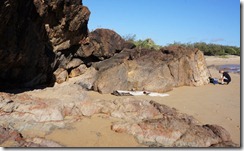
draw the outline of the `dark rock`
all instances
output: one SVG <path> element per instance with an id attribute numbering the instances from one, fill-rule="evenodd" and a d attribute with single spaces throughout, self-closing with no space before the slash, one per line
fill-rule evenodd
<path id="1" fill-rule="evenodd" d="M 93 65 L 92 66 L 96 68 L 96 70 L 100 71 L 101 72 L 102 72 L 110 68 L 114 67 L 123 63 L 127 60 L 131 60 L 129 59 L 133 57 L 131 56 L 135 56 L 137 52 L 130 49 L 125 49 L 120 53 L 119 53 L 108 59 L 103 61 L 93 63 Z"/>
<path id="2" fill-rule="evenodd" d="M 84 41 L 81 43 L 81 47 L 80 48 L 77 52 L 77 56 L 83 57 L 87 57 L 92 55 L 102 60 L 112 57 L 116 53 L 120 52 L 124 47 L 124 44 L 125 42 L 123 38 L 115 32 L 111 30 L 107 29 L 96 29 L 96 30 L 90 33 L 88 38 Z"/>
<path id="3" fill-rule="evenodd" d="M 52 71 L 50 65 L 54 58 L 54 55 L 50 49 L 48 43 L 43 42 L 47 39 L 44 28 L 41 24 L 41 18 L 39 18 L 32 0 L 22 1 L 6 0 L 8 1 L 0 1 L 0 19 L 2 20 L 0 24 L 0 36 L 1 40 L 0 49 L 0 78 L 1 88 L 7 88 L 19 86 L 25 84 L 30 85 L 38 83 L 40 84 L 50 80 L 48 77 L 51 77 Z M 36 76 L 39 79 L 35 79 Z"/>
<path id="4" fill-rule="evenodd" d="M 128 93 L 120 93 L 117 91 L 113 91 L 113 93 L 111 93 L 112 95 L 119 96 L 134 96 L 132 94 Z"/>
<path id="5" fill-rule="evenodd" d="M 124 48 L 128 49 L 132 49 L 136 48 L 136 45 L 133 43 L 129 41 L 125 41 L 124 46 Z"/>
<path id="6" fill-rule="evenodd" d="M 22 0 L 8 0 L 4 1 L 0 1 L 0 36 L 1 40 L 0 47 L 0 82 L 1 84 L 0 89 L 7 89 L 21 87 L 31 87 L 42 84 L 53 84 L 55 78 L 53 78 L 53 72 L 59 67 L 64 67 L 72 59 L 72 55 L 79 47 L 79 42 L 88 36 L 88 32 L 87 25 L 90 13 L 87 7 L 83 6 L 81 0 L 73 0 L 68 3 L 64 0 L 54 1 L 32 0 L 20 1 Z"/>

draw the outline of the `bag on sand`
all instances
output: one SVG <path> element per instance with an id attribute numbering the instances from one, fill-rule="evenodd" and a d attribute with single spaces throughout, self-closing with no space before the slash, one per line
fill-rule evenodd
<path id="1" fill-rule="evenodd" d="M 218 84 L 218 79 L 213 78 L 209 77 L 210 83 L 211 83 L 215 84 L 213 85 Z"/>

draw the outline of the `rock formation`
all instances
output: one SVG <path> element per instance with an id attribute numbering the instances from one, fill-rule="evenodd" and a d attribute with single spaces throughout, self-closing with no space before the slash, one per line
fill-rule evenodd
<path id="1" fill-rule="evenodd" d="M 120 35 L 113 31 L 108 29 L 96 29 L 96 30 L 90 33 L 88 37 L 80 42 L 80 44 L 79 48 L 75 49 L 71 52 L 67 51 L 65 54 L 69 56 L 69 60 L 65 59 L 68 61 L 62 63 L 59 67 L 55 72 L 56 82 L 61 83 L 68 80 L 67 76 L 68 77 L 72 78 L 83 74 L 86 70 L 88 68 L 95 62 L 102 61 L 107 59 L 111 57 L 120 52 L 123 48 L 130 47 Z"/>
<path id="2" fill-rule="evenodd" d="M 173 87 L 177 87 L 185 85 L 190 86 L 198 86 L 203 85 L 208 83 L 208 78 L 210 75 L 206 65 L 203 53 L 200 51 L 201 50 L 174 46 L 176 47 L 170 47 L 162 48 L 160 51 L 144 49 L 125 49 L 120 53 L 104 61 L 98 62 L 93 65 L 98 71 L 98 77 L 94 84 L 94 90 L 98 91 L 102 93 L 111 93 L 115 90 L 143 90 L 159 92 L 165 92 L 173 89 Z"/>
<path id="3" fill-rule="evenodd" d="M 0 142 L 1 146 L 3 146 L 4 147 L 6 143 L 6 147 L 7 145 L 11 144 L 14 148 L 15 147 L 21 146 L 24 142 L 23 136 L 15 130 L 11 130 L 10 128 L 7 128 L 0 126 Z M 7 143 L 8 141 L 8 144 Z"/>
<path id="4" fill-rule="evenodd" d="M 79 86 L 75 84 L 70 84 L 67 90 L 67 85 L 60 86 L 53 88 L 47 88 L 43 90 L 37 90 L 15 95 L 4 93 L 0 93 L 0 125 L 4 125 L 8 129 L 10 128 L 16 130 L 16 137 L 11 135 L 17 140 L 15 146 L 22 146 L 28 142 L 33 145 L 32 143 L 39 142 L 39 145 L 43 146 L 47 145 L 53 147 L 60 144 L 40 138 L 36 138 L 36 135 L 44 134 L 44 135 L 56 128 L 65 128 L 67 123 L 69 123 L 98 114 L 105 114 L 106 116 L 119 119 L 119 122 L 115 122 L 111 125 L 111 129 L 119 133 L 127 133 L 133 135 L 138 142 L 147 146 L 156 147 L 216 147 L 220 146 L 225 147 L 236 147 L 238 146 L 231 141 L 230 135 L 225 129 L 217 125 L 203 125 L 191 116 L 181 113 L 176 110 L 164 105 L 152 101 L 136 99 L 137 98 L 124 98 L 113 100 L 92 100 L 87 97 L 86 92 Z M 7 138 L 10 138 L 9 133 L 4 132 L 0 145 L 4 143 Z M 28 130 L 32 132 L 31 135 L 27 135 Z M 26 134 L 24 139 L 22 136 L 20 133 Z"/>
<path id="5" fill-rule="evenodd" d="M 126 47 L 124 39 L 114 31 L 113 30 L 105 29 L 96 29 L 96 30 L 90 33 L 89 36 L 84 43 L 85 44 L 81 44 L 81 46 L 77 52 L 75 56 L 84 57 L 90 57 L 97 58 L 98 61 L 103 60 L 111 57 L 114 56 L 115 53 L 119 53 L 124 47 Z M 90 60 L 91 62 L 93 61 L 91 60 Z"/>
<path id="6" fill-rule="evenodd" d="M 197 120 L 190 116 L 185 114 L 180 113 L 175 110 L 164 105 L 162 105 L 152 101 L 148 102 L 151 105 L 148 105 L 146 111 L 150 111 L 149 113 L 154 113 L 154 115 L 152 114 L 151 115 L 144 111 L 140 112 L 147 105 L 142 105 L 138 108 L 135 100 L 129 100 L 134 103 L 126 102 L 125 108 L 121 115 L 127 115 L 127 118 L 132 115 L 133 115 L 136 110 L 139 118 L 140 119 L 122 122 L 119 122 L 112 125 L 112 129 L 117 132 L 124 133 L 128 133 L 134 135 L 138 142 L 152 147 L 210 147 L 219 144 L 227 144 L 226 146 L 232 143 L 232 147 L 237 145 L 231 142 L 230 134 L 226 130 L 220 126 L 216 125 L 201 125 Z M 152 111 L 151 106 L 153 107 L 154 112 L 150 112 Z M 128 113 L 132 110 L 132 113 Z"/>
<path id="7" fill-rule="evenodd" d="M 61 0 L 57 1 L 35 0 L 28 0 L 24 1 L 20 0 L 6 0 L 4 1 L 0 1 L 0 17 L 1 21 L 0 26 L 0 36 L 1 40 L 0 47 L 0 81 L 1 85 L 0 88 L 5 89 L 20 87 L 31 87 L 42 84 L 52 84 L 55 80 L 54 71 L 60 67 L 65 67 L 72 59 L 71 53 L 79 48 L 81 42 L 87 37 L 88 33 L 87 25 L 90 13 L 87 7 L 83 6 L 81 0 Z"/>
<path id="8" fill-rule="evenodd" d="M 206 84 L 209 76 L 203 55 L 200 50 L 177 47 L 164 48 L 159 51 L 135 48 L 136 46 L 126 41 L 114 31 L 106 29 L 98 29 L 90 33 L 88 32 L 87 25 L 90 13 L 87 7 L 83 6 L 81 1 L 77 0 L 71 1 L 67 0 L 56 1 L 30 0 L 25 2 L 21 1 L 6 0 L 1 2 L 0 19 L 3 20 L 0 24 L 0 38 L 3 40 L 0 45 L 0 80 L 2 89 L 22 87 L 32 87 L 42 84 L 48 84 L 52 85 L 54 82 L 61 83 L 66 81 L 70 78 L 84 74 L 89 67 L 94 67 L 98 72 L 97 78 L 93 84 L 94 90 L 104 93 L 111 93 L 115 90 L 121 89 L 128 90 L 144 90 L 162 92 L 169 91 L 174 87 L 186 85 L 201 85 Z"/>
<path id="9" fill-rule="evenodd" d="M 59 0 L 55 1 L 39 0 L 6 0 L 0 2 L 0 48 L 0 90 L 27 87 L 31 88 L 44 84 L 53 86 L 55 82 L 60 83 L 53 87 L 16 94 L 4 93 L 0 92 L 0 146 L 25 147 L 62 147 L 58 143 L 41 138 L 25 135 L 26 131 L 31 130 L 34 134 L 47 133 L 56 128 L 65 128 L 67 124 L 98 113 L 107 115 L 114 118 L 118 118 L 121 122 L 111 125 L 112 130 L 133 135 L 142 144 L 153 147 L 163 146 L 168 147 L 233 147 L 237 146 L 231 141 L 230 134 L 223 128 L 216 125 L 203 125 L 191 116 L 180 113 L 174 109 L 152 101 L 127 98 L 115 100 L 92 100 L 86 96 L 85 89 L 94 90 L 103 93 L 111 93 L 115 90 L 143 90 L 159 92 L 169 91 L 174 87 L 186 85 L 193 86 L 200 86 L 208 83 L 209 73 L 202 53 L 199 49 L 186 48 L 178 46 L 167 47 L 157 50 L 136 48 L 132 43 L 127 42 L 114 31 L 107 29 L 98 29 L 89 33 L 87 28 L 90 12 L 87 7 L 83 6 L 81 0 Z"/>
<path id="10" fill-rule="evenodd" d="M 34 137 L 36 138 L 27 139 L 23 138 L 22 134 L 15 130 L 13 130 L 9 128 L 7 128 L 0 126 L 0 143 L 1 147 L 36 147 L 62 147 L 61 145 L 53 141 L 42 139 L 44 138 Z"/>

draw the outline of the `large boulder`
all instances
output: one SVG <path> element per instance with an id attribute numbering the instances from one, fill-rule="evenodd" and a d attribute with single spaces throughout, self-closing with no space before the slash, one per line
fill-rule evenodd
<path id="1" fill-rule="evenodd" d="M 96 29 L 96 30 L 90 33 L 89 32 L 89 37 L 82 43 L 80 48 L 79 49 L 76 53 L 77 56 L 82 57 L 88 57 L 92 56 L 98 58 L 98 60 L 103 60 L 111 57 L 114 56 L 115 53 L 119 53 L 126 45 L 125 44 L 125 40 L 118 34 L 114 31 L 109 29 Z"/>
<path id="2" fill-rule="evenodd" d="M 167 47 L 163 48 L 159 51 L 146 49 L 125 49 L 120 53 L 106 60 L 92 64 L 98 71 L 98 77 L 94 84 L 94 90 L 103 93 L 111 93 L 115 90 L 143 90 L 159 92 L 165 92 L 171 90 L 175 87 L 187 85 L 188 86 L 198 86 L 203 85 L 208 83 L 208 78 L 210 74 L 207 68 L 203 53 L 200 50 L 196 49 L 181 47 Z"/>
<path id="3" fill-rule="evenodd" d="M 79 48 L 80 42 L 88 36 L 88 30 L 87 25 L 90 13 L 87 7 L 83 6 L 81 0 L 62 0 L 54 1 L 32 0 L 28 0 L 24 1 L 20 0 L 6 0 L 4 1 L 0 1 L 0 36 L 1 40 L 0 47 L 0 82 L 1 84 L 0 88 L 5 89 L 15 87 L 31 87 L 42 84 L 51 83 L 55 81 L 55 78 L 53 74 L 54 70 L 60 67 L 64 68 L 72 58 L 72 52 L 77 50 Z"/>

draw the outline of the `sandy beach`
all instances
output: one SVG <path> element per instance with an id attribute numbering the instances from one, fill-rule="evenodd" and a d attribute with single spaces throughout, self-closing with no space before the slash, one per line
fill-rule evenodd
<path id="1" fill-rule="evenodd" d="M 128 96 L 131 97 L 135 97 L 143 99 L 152 100 L 176 109 L 180 112 L 188 114 L 193 116 L 203 124 L 216 124 L 222 126 L 229 132 L 234 143 L 240 144 L 240 113 L 241 115 L 240 107 L 240 74 L 236 73 L 230 73 L 233 81 L 228 85 L 216 85 L 210 84 L 198 87 L 187 87 L 187 86 L 176 88 L 172 91 L 168 92 L 169 96 L 165 97 L 137 96 Z M 70 129 L 64 129 L 55 130 L 51 133 L 45 136 L 45 138 L 57 141 L 66 146 L 79 147 L 143 147 L 143 145 L 138 144 L 136 140 L 130 135 L 111 131 L 110 127 L 112 122 L 118 121 L 118 119 L 113 119 L 109 118 L 105 115 L 97 115 L 90 118 L 85 118 L 78 122 L 72 124 Z M 236 56 L 218 57 L 206 56 L 207 66 L 216 66 L 228 64 L 240 64 L 240 57 Z M 112 100 L 118 98 L 118 96 L 107 94 L 100 94 L 89 90 L 88 95 L 93 99 L 97 99 Z M 211 75 L 216 78 L 221 77 L 216 68 L 210 68 Z M 119 96 L 122 97 L 129 97 L 127 96 Z"/>

